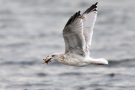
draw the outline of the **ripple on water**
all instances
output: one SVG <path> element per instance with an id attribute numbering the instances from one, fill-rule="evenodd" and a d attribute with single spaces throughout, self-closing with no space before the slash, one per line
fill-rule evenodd
<path id="1" fill-rule="evenodd" d="M 43 72 L 40 72 L 38 73 L 37 74 L 38 77 L 44 77 L 49 75 Z"/>
<path id="2" fill-rule="evenodd" d="M 82 73 L 80 72 L 66 72 L 64 73 L 58 74 L 61 76 L 75 76 L 73 75 L 78 76 L 82 75 Z"/>

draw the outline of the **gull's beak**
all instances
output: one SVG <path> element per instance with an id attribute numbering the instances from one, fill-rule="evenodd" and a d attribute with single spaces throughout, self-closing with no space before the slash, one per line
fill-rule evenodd
<path id="1" fill-rule="evenodd" d="M 46 60 L 48 59 L 42 59 L 44 60 L 43 64 L 46 64 L 44 63 L 49 64 L 47 63 L 51 62 L 51 57 L 50 59 Z"/>

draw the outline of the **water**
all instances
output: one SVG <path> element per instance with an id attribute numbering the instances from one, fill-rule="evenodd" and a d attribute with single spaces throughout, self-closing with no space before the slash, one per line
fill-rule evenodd
<path id="1" fill-rule="evenodd" d="M 99 10 L 97 21 L 95 26 L 93 40 L 92 44 L 91 53 L 93 57 L 104 57 L 109 60 L 110 64 L 107 66 L 98 66 L 92 65 L 85 67 L 76 67 L 68 66 L 56 63 L 47 65 L 42 64 L 42 58 L 48 54 L 55 52 L 64 51 L 64 42 L 62 36 L 62 30 L 69 17 L 75 12 L 79 10 L 84 10 L 89 7 L 93 3 L 96 1 L 84 0 L 29 0 L 0 0 L 0 90 L 134 90 L 135 88 L 135 51 L 135 40 L 134 42 L 135 34 L 135 28 L 134 24 L 135 20 L 135 7 L 134 5 L 135 1 L 131 0 L 103 0 L 98 4 Z"/>

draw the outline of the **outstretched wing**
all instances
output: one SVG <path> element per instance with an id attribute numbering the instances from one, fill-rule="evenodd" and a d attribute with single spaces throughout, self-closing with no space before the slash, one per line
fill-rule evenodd
<path id="1" fill-rule="evenodd" d="M 90 8 L 88 8 L 81 16 L 80 11 L 77 12 L 70 18 L 65 26 L 64 30 L 63 31 L 63 35 L 65 43 L 65 53 L 69 53 L 68 52 L 79 55 L 85 56 L 89 54 L 89 48 L 91 44 L 92 37 L 94 25 L 96 20 L 97 12 L 97 3 L 93 4 Z"/>
<path id="2" fill-rule="evenodd" d="M 85 56 L 85 51 L 84 51 L 86 47 L 85 38 L 83 34 L 83 24 L 82 17 L 80 13 L 80 11 L 76 12 L 73 16 L 72 15 L 65 26 L 64 30 L 63 31 L 63 35 L 65 43 L 65 53 L 71 53 L 83 56 Z"/>
<path id="3" fill-rule="evenodd" d="M 97 15 L 97 4 L 99 3 L 96 3 L 94 4 L 90 7 L 82 14 L 83 18 L 83 26 L 84 32 L 83 30 L 84 34 L 84 35 L 86 43 L 87 50 L 89 50 L 91 45 L 92 38 L 93 32 L 93 30 L 95 23 Z"/>

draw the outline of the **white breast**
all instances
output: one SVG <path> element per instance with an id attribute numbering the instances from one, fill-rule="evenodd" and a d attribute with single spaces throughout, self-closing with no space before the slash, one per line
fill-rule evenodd
<path id="1" fill-rule="evenodd" d="M 69 55 L 64 55 L 64 58 L 60 60 L 57 60 L 60 62 L 67 65 L 78 66 L 83 66 L 87 64 L 83 61 L 86 61 L 84 59 L 86 58 L 75 55 L 71 55 L 67 54 Z"/>

